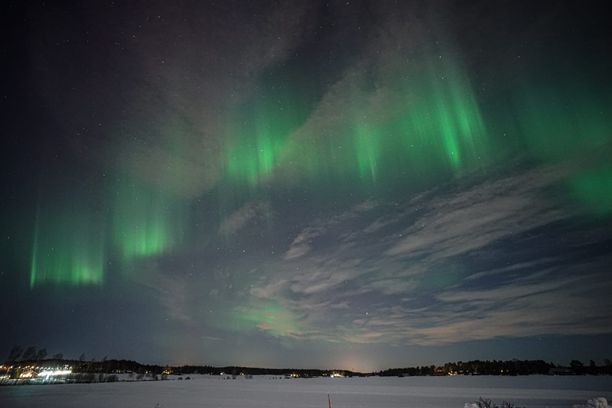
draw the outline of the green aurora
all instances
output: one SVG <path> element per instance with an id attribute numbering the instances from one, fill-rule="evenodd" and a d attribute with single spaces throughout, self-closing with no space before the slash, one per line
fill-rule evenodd
<path id="1" fill-rule="evenodd" d="M 609 96 L 595 90 L 595 85 L 580 83 L 572 83 L 571 78 L 566 78 L 562 83 L 525 85 L 516 93 L 514 105 L 514 117 L 518 134 L 524 142 L 525 148 L 532 158 L 546 164 L 564 165 L 576 168 L 566 181 L 567 190 L 570 196 L 582 204 L 591 215 L 600 216 L 612 213 L 612 173 L 607 163 L 612 153 L 612 102 Z"/>
<path id="2" fill-rule="evenodd" d="M 357 102 L 338 112 L 340 119 L 328 130 L 335 135 L 333 141 L 309 134 L 310 140 L 296 139 L 291 136 L 303 126 L 312 112 L 297 92 L 287 87 L 272 87 L 240 107 L 233 115 L 231 143 L 227 145 L 224 167 L 226 177 L 221 180 L 232 192 L 243 189 L 255 191 L 287 168 L 299 169 L 299 176 L 314 185 L 341 183 L 356 186 L 371 186 L 380 183 L 413 183 L 485 167 L 499 159 L 508 147 L 491 135 L 511 123 L 532 158 L 543 163 L 561 163 L 583 155 L 595 149 L 609 149 L 612 129 L 607 101 L 579 87 L 525 87 L 514 93 L 513 106 L 488 118 L 483 112 L 467 75 L 457 62 L 446 56 L 434 58 L 420 70 L 404 75 L 392 99 L 396 104 L 382 116 L 373 115 L 370 104 Z M 188 211 L 193 199 L 179 197 L 135 179 L 119 179 L 109 199 L 112 243 L 106 242 L 105 234 L 93 233 L 93 229 L 104 231 L 104 227 L 90 224 L 87 208 L 76 219 L 65 215 L 37 221 L 33 238 L 30 280 L 31 287 L 47 282 L 75 285 L 103 283 L 104 262 L 109 246 L 125 261 L 162 255 L 176 249 L 187 239 Z M 566 181 L 568 195 L 581 202 L 594 215 L 612 214 L 612 172 L 605 166 L 579 172 Z M 370 92 L 363 76 L 353 91 L 355 101 L 370 98 Z M 260 315 L 273 316 L 267 308 Z M 245 319 L 247 325 L 257 317 Z"/>
<path id="3" fill-rule="evenodd" d="M 105 248 L 104 225 L 97 216 L 87 215 L 79 208 L 69 213 L 62 211 L 55 213 L 40 211 L 37 216 L 34 231 L 30 269 L 30 288 L 45 284 L 61 284 L 73 286 L 88 285 L 101 285 L 104 280 L 105 256 Z"/>
<path id="4" fill-rule="evenodd" d="M 309 112 L 302 100 L 300 92 L 278 87 L 270 86 L 270 90 L 255 97 L 249 102 L 239 108 L 233 115 L 228 127 L 231 129 L 229 138 L 230 142 L 226 149 L 225 170 L 229 183 L 239 186 L 244 185 L 252 188 L 267 180 L 272 174 L 279 161 L 279 157 L 285 147 L 291 133 L 306 119 Z"/>
<path id="5" fill-rule="evenodd" d="M 603 2 L 316 1 L 297 2 L 10 2 L 8 9 L 4 110 L 2 251 L 0 294 L 13 305 L 6 308 L 0 346 L 48 347 L 50 354 L 137 359 L 147 363 L 379 369 L 462 359 L 542 359 L 564 365 L 571 359 L 600 361 L 610 356 L 612 274 L 612 81 L 611 27 Z"/>
<path id="6" fill-rule="evenodd" d="M 113 242 L 123 259 L 130 260 L 135 258 L 155 256 L 166 252 L 177 246 L 182 241 L 183 233 L 184 204 L 172 195 L 149 188 L 141 182 L 131 180 L 131 182 L 122 182 L 114 192 L 112 217 L 113 233 Z"/>
<path id="7" fill-rule="evenodd" d="M 582 204 L 586 206 L 591 214 L 599 217 L 612 215 L 612 167 L 608 165 L 602 165 L 588 170 L 582 171 L 571 177 L 568 182 L 570 191 Z"/>
<path id="8" fill-rule="evenodd" d="M 298 168 L 298 174 L 316 186 L 331 180 L 343 184 L 348 183 L 357 187 L 389 183 L 406 182 L 413 183 L 420 178 L 433 178 L 437 175 L 449 175 L 482 167 L 494 159 L 486 122 L 469 79 L 458 64 L 449 57 L 433 59 L 425 68 L 398 70 L 393 90 L 383 105 L 388 106 L 388 110 L 381 113 L 376 105 L 378 95 L 367 82 L 373 80 L 367 75 L 358 75 L 354 86 L 349 93 L 352 104 L 330 113 L 332 126 L 324 130 L 325 136 L 307 133 L 297 140 L 285 136 L 286 148 L 277 164 L 280 168 Z"/>
<path id="9" fill-rule="evenodd" d="M 299 322 L 297 318 L 293 313 L 278 302 L 270 301 L 253 300 L 248 306 L 241 306 L 236 308 L 227 314 L 223 314 L 223 319 L 216 322 L 221 328 L 229 328 L 234 331 L 240 332 L 257 331 L 263 332 L 274 337 L 294 337 L 299 336 L 300 330 Z"/>

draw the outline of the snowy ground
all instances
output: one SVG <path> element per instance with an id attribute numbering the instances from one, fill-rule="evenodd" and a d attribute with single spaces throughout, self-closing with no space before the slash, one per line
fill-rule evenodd
<path id="1" fill-rule="evenodd" d="M 327 408 L 327 393 L 331 394 L 333 408 L 413 408 L 444 407 L 463 408 L 464 404 L 482 396 L 498 402 L 505 400 L 529 407 L 571 407 L 575 404 L 585 404 L 587 399 L 602 396 L 612 401 L 612 377 L 562 377 L 540 376 L 516 377 L 464 377 L 348 378 L 274 379 L 267 377 L 241 378 L 230 380 L 206 376 L 193 376 L 191 381 L 170 381 L 119 383 L 13 386 L 0 387 L 0 407 L 43 407 L 47 408 L 80 407 L 93 408 L 110 407 L 181 408 L 185 407 L 236 408 L 260 407 Z"/>

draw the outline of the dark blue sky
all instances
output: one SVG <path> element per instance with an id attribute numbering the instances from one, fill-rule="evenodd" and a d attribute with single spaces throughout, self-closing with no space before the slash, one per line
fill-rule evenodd
<path id="1" fill-rule="evenodd" d="M 602 360 L 612 356 L 611 330 L 612 102 L 610 90 L 610 37 L 602 5 L 597 2 L 375 2 L 232 2 L 7 3 L 3 55 L 7 64 L 1 102 L 5 126 L 2 168 L 1 324 L 0 350 L 17 345 L 36 345 L 67 356 L 116 357 L 155 363 L 231 364 L 276 367 L 338 367 L 360 370 L 474 359 Z"/>

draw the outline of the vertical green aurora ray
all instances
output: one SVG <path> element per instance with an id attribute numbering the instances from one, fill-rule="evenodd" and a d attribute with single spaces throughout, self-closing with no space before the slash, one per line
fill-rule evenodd
<path id="1" fill-rule="evenodd" d="M 358 124 L 354 132 L 355 141 L 354 142 L 357 159 L 358 171 L 361 179 L 368 178 L 373 181 L 376 181 L 378 168 L 379 163 L 378 163 L 380 152 L 380 138 L 375 127 L 370 127 L 365 124 Z"/>
<path id="2" fill-rule="evenodd" d="M 357 151 L 356 169 L 362 182 L 367 174 L 372 182 L 377 179 L 400 180 L 405 176 L 412 181 L 423 177 L 434 178 L 439 175 L 480 167 L 489 155 L 491 147 L 484 118 L 469 80 L 459 65 L 446 56 L 439 56 L 417 70 L 397 74 L 394 82 L 400 84 L 398 103 L 390 110 L 394 112 L 385 118 L 358 123 L 349 141 Z M 370 111 L 354 112 L 355 117 L 375 117 Z M 346 166 L 349 160 L 339 161 Z"/>
<path id="3" fill-rule="evenodd" d="M 308 99 L 294 90 L 282 89 L 278 87 L 271 87 L 267 91 L 248 102 L 235 113 L 230 137 L 231 141 L 226 150 L 226 166 L 225 171 L 229 180 L 234 183 L 245 184 L 253 188 L 269 177 L 278 163 L 283 149 L 291 132 L 301 125 L 308 115 Z"/>
<path id="4" fill-rule="evenodd" d="M 460 65 L 448 54 L 433 58 L 431 50 L 422 56 L 428 63 L 410 66 L 400 64 L 382 78 L 370 73 L 353 74 L 346 82 L 345 88 L 335 89 L 345 104 L 323 118 L 318 118 L 311 131 L 318 134 L 307 134 L 301 129 L 300 139 L 292 141 L 284 158 L 289 167 L 296 167 L 303 178 L 318 186 L 328 185 L 358 187 L 367 192 L 384 191 L 399 184 L 417 187 L 452 174 L 479 168 L 495 160 L 492 142 L 489 137 L 485 119 L 470 81 Z"/>
<path id="5" fill-rule="evenodd" d="M 469 80 L 457 64 L 445 57 L 441 57 L 436 61 L 429 63 L 425 72 L 415 76 L 403 85 L 406 95 L 406 105 L 398 125 L 403 137 L 408 159 L 420 162 L 419 166 L 427 165 L 424 160 L 437 162 L 443 159 L 453 172 L 468 167 L 478 166 L 482 156 L 488 152 L 487 131 L 483 117 Z"/>
<path id="6" fill-rule="evenodd" d="M 40 208 L 37 208 L 34 229 L 34 235 L 33 239 L 31 259 L 30 266 L 30 288 L 34 287 L 37 281 L 40 280 L 40 274 L 38 265 L 39 237 Z"/>
<path id="7" fill-rule="evenodd" d="M 140 182 L 132 180 L 133 181 L 120 183 L 114 194 L 112 229 L 114 242 L 122 257 L 127 260 L 140 257 L 146 257 L 161 254 L 173 248 L 182 241 L 185 211 L 183 203 L 175 197 L 167 193 L 149 187 Z"/>
<path id="8" fill-rule="evenodd" d="M 30 287 L 46 284 L 66 284 L 74 286 L 89 285 L 99 285 L 103 283 L 104 277 L 105 251 L 105 241 L 104 226 L 99 217 L 77 208 L 72 208 L 73 211 L 67 211 L 72 207 L 67 207 L 57 212 L 39 210 L 36 217 L 30 266 Z"/>

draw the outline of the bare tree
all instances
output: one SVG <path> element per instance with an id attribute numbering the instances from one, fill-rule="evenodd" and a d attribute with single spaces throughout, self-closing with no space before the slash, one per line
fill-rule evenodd
<path id="1" fill-rule="evenodd" d="M 39 350 L 36 355 L 36 360 L 41 361 L 39 360 L 43 360 L 46 358 L 47 354 L 46 348 L 43 348 Z"/>
<path id="2" fill-rule="evenodd" d="M 23 347 L 19 345 L 14 345 L 9 354 L 8 359 L 7 361 L 12 362 L 17 361 L 20 357 L 24 351 Z"/>
<path id="3" fill-rule="evenodd" d="M 25 351 L 22 356 L 22 360 L 29 361 L 29 360 L 33 360 L 35 359 L 37 354 L 36 347 L 34 346 L 29 346 Z"/>

